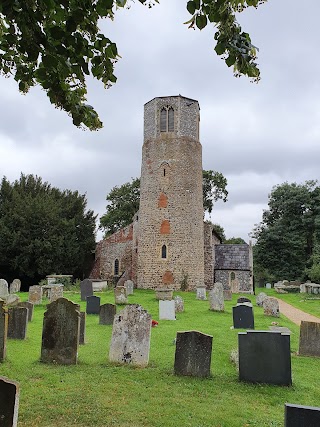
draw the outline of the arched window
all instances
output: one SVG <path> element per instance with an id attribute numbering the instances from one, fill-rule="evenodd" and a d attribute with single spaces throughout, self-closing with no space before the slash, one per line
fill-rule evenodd
<path id="1" fill-rule="evenodd" d="M 160 112 L 160 132 L 173 132 L 174 130 L 174 109 L 171 107 L 163 107 Z"/>
<path id="2" fill-rule="evenodd" d="M 173 132 L 174 130 L 174 111 L 172 107 L 171 106 L 168 110 L 168 132 Z"/>
<path id="3" fill-rule="evenodd" d="M 114 263 L 114 275 L 117 276 L 119 275 L 119 261 L 117 258 Z"/>
<path id="4" fill-rule="evenodd" d="M 162 132 L 166 132 L 167 130 L 167 110 L 166 108 L 162 108 L 160 114 L 160 131 Z"/>
<path id="5" fill-rule="evenodd" d="M 234 272 L 232 272 L 231 271 L 230 276 L 231 281 L 235 280 L 236 277 Z"/>
<path id="6" fill-rule="evenodd" d="M 166 259 L 167 257 L 167 249 L 166 245 L 163 245 L 161 251 L 161 257 L 162 259 Z"/>

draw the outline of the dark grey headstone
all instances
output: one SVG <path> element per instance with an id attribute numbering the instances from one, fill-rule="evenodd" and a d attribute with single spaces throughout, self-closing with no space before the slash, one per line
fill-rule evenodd
<path id="1" fill-rule="evenodd" d="M 28 308 L 28 320 L 29 322 L 32 321 L 33 316 L 34 304 L 31 303 L 31 302 L 25 301 L 27 302 L 19 302 L 18 305 L 20 307 Z"/>
<path id="2" fill-rule="evenodd" d="M 212 349 L 212 336 L 196 331 L 187 331 L 185 332 L 177 332 L 176 347 L 174 369 L 175 375 L 182 375 L 200 377 L 206 377 L 210 376 L 211 355 Z"/>
<path id="3" fill-rule="evenodd" d="M 4 301 L 0 300 L 0 362 L 4 362 L 6 355 L 6 344 L 8 328 L 8 312 L 6 307 L 4 307 Z"/>
<path id="4" fill-rule="evenodd" d="M 0 427 L 16 427 L 18 419 L 19 395 L 19 388 L 18 383 L 11 381 L 4 377 L 0 377 Z"/>
<path id="5" fill-rule="evenodd" d="M 288 386 L 292 384 L 291 373 L 290 336 L 291 335 L 271 331 L 246 331 L 238 334 L 239 350 L 239 380 L 255 383 L 262 383 L 278 385 L 284 385 Z"/>
<path id="6" fill-rule="evenodd" d="M 254 329 L 254 321 L 253 308 L 249 306 L 244 304 L 240 304 L 235 307 L 232 307 L 233 311 L 233 325 L 235 329 Z"/>
<path id="7" fill-rule="evenodd" d="M 85 279 L 80 283 L 81 301 L 86 301 L 86 298 L 93 295 L 93 288 L 92 281 L 89 279 Z"/>
<path id="8" fill-rule="evenodd" d="M 100 306 L 99 320 L 99 324 L 108 325 L 112 325 L 114 320 L 114 316 L 116 315 L 116 305 L 112 304 L 104 304 Z"/>
<path id="9" fill-rule="evenodd" d="M 251 303 L 251 300 L 249 298 L 245 297 L 240 297 L 237 299 L 237 303 Z"/>
<path id="10" fill-rule="evenodd" d="M 285 427 L 320 427 L 320 407 L 314 407 L 299 405 L 290 404 L 286 403 L 285 406 Z"/>
<path id="11" fill-rule="evenodd" d="M 80 312 L 80 328 L 79 339 L 79 343 L 80 345 L 85 344 L 85 338 L 86 320 L 86 312 Z"/>
<path id="12" fill-rule="evenodd" d="M 99 314 L 100 310 L 100 297 L 94 296 L 88 296 L 86 302 L 87 300 L 86 309 L 86 313 L 89 314 Z"/>
<path id="13" fill-rule="evenodd" d="M 300 355 L 320 357 L 320 323 L 315 322 L 301 321 L 300 329 L 299 352 Z"/>
<path id="14" fill-rule="evenodd" d="M 26 339 L 27 330 L 28 316 L 28 309 L 24 307 L 15 306 L 8 309 L 8 333 L 7 338 L 18 339 L 22 340 Z"/>

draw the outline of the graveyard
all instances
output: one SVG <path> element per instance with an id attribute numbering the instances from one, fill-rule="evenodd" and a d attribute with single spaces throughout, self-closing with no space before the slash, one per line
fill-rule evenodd
<path id="1" fill-rule="evenodd" d="M 230 353 L 238 348 L 238 334 L 246 330 L 233 328 L 233 309 L 240 295 L 232 294 L 232 300 L 224 300 L 224 312 L 210 310 L 209 300 L 197 300 L 194 292 L 174 292 L 174 296 L 180 296 L 184 303 L 184 311 L 176 313 L 176 320 L 159 320 L 159 303 L 153 290 L 136 290 L 128 298 L 128 304 L 140 304 L 159 325 L 152 328 L 149 361 L 146 367 L 136 367 L 129 364 L 121 365 L 109 361 L 109 351 L 112 334 L 112 324 L 99 324 L 99 314 L 87 314 L 84 344 L 79 346 L 77 364 L 66 365 L 40 362 L 43 319 L 48 301 L 45 297 L 40 305 L 35 305 L 32 321 L 28 322 L 26 339 L 7 339 L 6 359 L 1 363 L 1 375 L 19 383 L 20 387 L 20 397 L 18 427 L 67 427 L 79 426 L 162 427 L 180 426 L 201 427 L 238 427 L 247 426 L 272 427 L 284 425 L 284 403 L 319 407 L 320 396 L 319 381 L 319 358 L 296 355 L 299 348 L 299 327 L 280 313 L 280 317 L 265 316 L 262 308 L 255 305 L 255 296 L 249 296 L 253 303 L 255 331 L 266 330 L 275 323 L 290 330 L 292 386 L 256 384 L 240 380 L 236 365 L 230 361 Z M 176 347 L 181 343 L 176 341 L 177 332 L 198 331 L 212 337 L 210 376 L 196 377 L 175 374 L 174 368 Z M 310 313 L 319 316 L 319 299 L 303 301 L 301 295 L 286 294 L 278 295 L 271 289 L 264 291 L 270 296 L 277 296 Z M 64 297 L 80 306 L 81 311 L 86 311 L 86 302 L 82 301 L 80 292 L 64 292 Z M 112 289 L 94 294 L 100 297 L 100 304 L 114 304 L 114 293 Z M 19 292 L 22 301 L 27 301 L 28 293 Z M 117 314 L 127 306 L 118 304 Z"/>

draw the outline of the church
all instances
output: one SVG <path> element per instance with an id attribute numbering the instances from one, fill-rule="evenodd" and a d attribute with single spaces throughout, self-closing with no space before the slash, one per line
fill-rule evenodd
<path id="1" fill-rule="evenodd" d="M 202 180 L 202 147 L 199 139 L 200 109 L 198 101 L 178 95 L 174 96 L 156 97 L 144 105 L 144 142 L 142 148 L 140 196 L 140 207 L 131 224 L 99 242 L 96 248 L 94 266 L 90 275 L 92 279 L 116 280 L 121 276 L 132 280 L 137 288 L 149 289 L 164 288 L 193 290 L 200 286 L 210 289 L 216 281 L 222 283 L 225 290 L 230 290 L 235 293 L 241 292 L 253 293 L 252 247 L 246 244 L 239 245 L 221 244 L 221 239 L 212 229 L 211 223 L 204 222 Z"/>

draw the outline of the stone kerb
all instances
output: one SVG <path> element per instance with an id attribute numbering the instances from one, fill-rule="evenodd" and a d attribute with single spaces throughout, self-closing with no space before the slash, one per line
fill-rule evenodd
<path id="1" fill-rule="evenodd" d="M 150 348 L 151 326 L 152 319 L 150 314 L 139 305 L 133 304 L 135 305 L 128 305 L 114 317 L 113 329 L 109 354 L 109 361 L 121 364 L 130 364 L 135 366 L 144 367 L 148 365 Z"/>
<path id="2" fill-rule="evenodd" d="M 0 300 L 0 362 L 4 362 L 6 355 L 6 344 L 8 328 L 8 311 L 6 307 L 4 305 L 4 301 Z"/>
<path id="3" fill-rule="evenodd" d="M 209 298 L 210 310 L 215 311 L 224 311 L 224 302 L 223 285 L 220 283 L 215 283 L 213 287 L 214 288 L 209 291 Z"/>
<path id="4" fill-rule="evenodd" d="M 19 397 L 19 384 L 4 377 L 0 377 L 0 423 L 1 427 L 17 427 L 18 419 Z"/>
<path id="5" fill-rule="evenodd" d="M 264 314 L 267 316 L 280 317 L 279 304 L 278 300 L 276 298 L 268 297 L 265 300 L 264 298 L 263 304 Z"/>
<path id="6" fill-rule="evenodd" d="M 301 321 L 300 329 L 299 350 L 299 355 L 307 356 L 320 357 L 320 323 L 315 322 Z"/>

